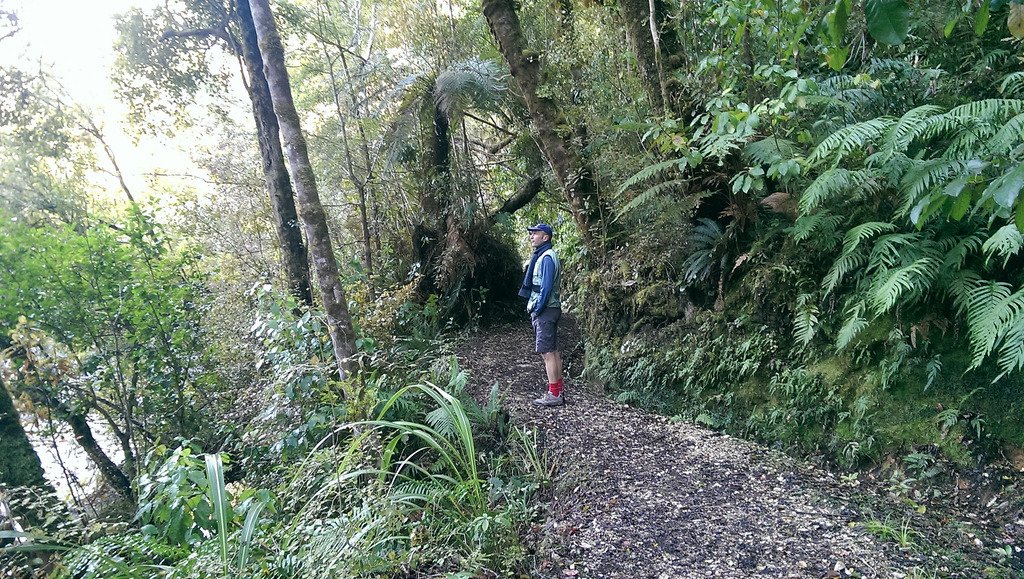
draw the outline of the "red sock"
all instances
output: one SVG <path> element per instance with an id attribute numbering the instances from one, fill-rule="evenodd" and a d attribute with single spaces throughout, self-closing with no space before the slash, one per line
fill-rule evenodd
<path id="1" fill-rule="evenodd" d="M 557 382 L 553 383 L 549 383 L 549 392 L 554 396 L 560 396 L 562 392 L 563 388 L 563 381 L 560 377 Z"/>

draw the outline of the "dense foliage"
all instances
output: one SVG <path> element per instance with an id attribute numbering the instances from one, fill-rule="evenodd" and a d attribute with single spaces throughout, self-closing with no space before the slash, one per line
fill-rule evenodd
<path id="1" fill-rule="evenodd" d="M 0 500 L 32 523 L 31 540 L 58 553 L 47 560 L 19 551 L 11 566 L 66 577 L 372 575 L 508 576 L 532 571 L 525 536 L 552 473 L 530 432 L 507 425 L 497 397 L 475 402 L 451 350 L 460 330 L 518 313 L 515 295 L 526 250 L 515 238 L 527 222 L 550 221 L 563 262 L 565 303 L 586 327 L 587 380 L 604 383 L 615 398 L 851 468 L 886 467 L 896 480 L 932 479 L 1024 448 L 1024 198 L 1024 4 L 999 0 L 961 2 L 733 0 L 579 2 L 287 0 L 271 4 L 283 39 L 291 87 L 323 206 L 313 208 L 285 167 L 277 118 L 261 90 L 269 81 L 248 2 L 176 0 L 121 16 L 113 81 L 140 138 L 183 137 L 202 181 L 151 180 L 143 190 L 130 188 L 102 127 L 44 73 L 0 69 L 0 360 L 6 407 L 47 422 L 50 434 L 70 430 L 120 500 L 95 509 L 79 492 L 59 524 L 45 516 L 52 494 L 0 472 Z M 312 298 L 307 248 L 324 241 L 339 279 L 333 296 L 351 313 L 352 356 L 336 360 L 338 318 Z M 298 221 L 320 211 L 329 232 L 298 231 Z M 28 438 L 10 423 L 11 441 Z"/>

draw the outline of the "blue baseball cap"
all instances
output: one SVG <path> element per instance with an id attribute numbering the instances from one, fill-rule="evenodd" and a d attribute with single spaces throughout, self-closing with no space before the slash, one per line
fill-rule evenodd
<path id="1" fill-rule="evenodd" d="M 528 231 L 533 232 L 540 231 L 545 233 L 549 236 L 553 236 L 553 230 L 551 226 L 545 223 L 539 223 L 535 225 L 527 228 Z"/>

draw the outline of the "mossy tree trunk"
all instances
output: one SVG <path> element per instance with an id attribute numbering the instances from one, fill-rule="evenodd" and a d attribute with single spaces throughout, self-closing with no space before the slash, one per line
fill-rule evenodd
<path id="1" fill-rule="evenodd" d="M 567 200 L 574 220 L 587 247 L 594 256 L 604 255 L 608 243 L 605 218 L 610 214 L 600 198 L 593 170 L 572 138 L 574 131 L 568 126 L 555 101 L 540 90 L 544 80 L 539 55 L 528 48 L 513 0 L 482 0 L 483 12 L 499 50 L 509 65 L 511 73 L 519 87 L 527 107 L 539 146 Z"/>
<path id="2" fill-rule="evenodd" d="M 307 249 L 303 240 L 295 205 L 294 194 L 287 170 L 281 144 L 278 121 L 275 115 L 269 86 L 264 71 L 264 65 L 248 0 L 236 0 L 237 21 L 241 31 L 241 54 L 248 76 L 247 90 L 252 104 L 265 180 L 274 215 L 275 229 L 282 252 L 282 259 L 290 291 L 300 302 L 311 306 L 313 302 Z"/>
<path id="3" fill-rule="evenodd" d="M 7 389 L 0 384 L 0 484 L 14 486 L 49 487 L 40 460 L 27 435 L 20 421 L 19 414 Z"/>
<path id="4" fill-rule="evenodd" d="M 619 0 L 618 9 L 624 28 L 636 55 L 642 81 L 650 99 L 653 110 L 658 113 L 679 115 L 685 112 L 681 110 L 685 95 L 675 95 L 672 77 L 679 59 L 677 53 L 682 47 L 670 18 L 671 6 L 663 0 Z"/>
<path id="5" fill-rule="evenodd" d="M 281 140 L 287 159 L 288 170 L 294 184 L 301 219 L 311 251 L 328 323 L 329 333 L 342 380 L 350 374 L 356 349 L 355 336 L 344 290 L 340 281 L 338 267 L 329 233 L 326 216 L 318 193 L 316 180 L 309 158 L 307 146 L 292 96 L 284 55 L 284 50 L 268 0 L 250 0 L 250 6 L 275 113 L 279 123 Z"/>

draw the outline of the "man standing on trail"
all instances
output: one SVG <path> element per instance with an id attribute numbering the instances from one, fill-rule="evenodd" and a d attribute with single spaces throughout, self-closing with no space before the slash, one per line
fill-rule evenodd
<path id="1" fill-rule="evenodd" d="M 535 332 L 536 350 L 543 357 L 548 383 L 548 390 L 541 398 L 534 400 L 534 405 L 547 406 L 558 406 L 564 404 L 563 395 L 562 360 L 557 347 L 557 328 L 561 313 L 559 292 L 560 264 L 551 242 L 553 233 L 552 227 L 544 222 L 528 228 L 531 245 L 534 249 L 519 295 L 528 299 L 527 306 Z"/>

